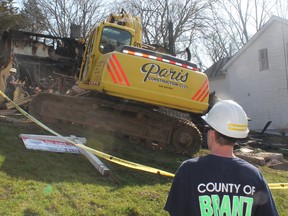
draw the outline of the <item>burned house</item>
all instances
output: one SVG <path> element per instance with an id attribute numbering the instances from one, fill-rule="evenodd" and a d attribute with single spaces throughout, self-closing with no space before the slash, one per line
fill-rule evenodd
<path id="1" fill-rule="evenodd" d="M 75 84 L 77 75 L 80 69 L 82 57 L 84 49 L 84 45 L 81 41 L 74 38 L 63 38 L 55 37 L 50 35 L 38 34 L 28 32 L 16 31 L 8 31 L 3 33 L 0 42 L 0 71 L 1 77 L 0 88 L 1 90 L 5 89 L 5 81 L 9 73 L 10 67 L 15 67 L 17 70 L 17 76 L 19 83 L 23 83 L 21 90 L 27 94 L 34 94 L 35 89 L 42 91 L 51 91 L 61 93 L 65 93 L 65 91 Z"/>

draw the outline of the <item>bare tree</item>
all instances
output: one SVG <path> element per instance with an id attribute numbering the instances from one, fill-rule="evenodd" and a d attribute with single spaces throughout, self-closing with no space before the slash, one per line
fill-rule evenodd
<path id="1" fill-rule="evenodd" d="M 13 0 L 1 0 L 0 3 L 0 36 L 3 31 L 13 28 L 18 28 L 19 24 L 19 17 L 17 14 L 17 9 L 13 4 Z"/>
<path id="2" fill-rule="evenodd" d="M 86 37 L 88 35 L 90 28 L 94 25 L 106 15 L 106 10 L 104 6 L 103 0 L 28 0 L 24 2 L 23 7 L 29 9 L 26 5 L 30 5 L 30 9 L 32 4 L 27 4 L 31 1 L 35 2 L 34 3 L 34 9 L 40 10 L 41 14 L 45 14 L 44 20 L 45 32 L 55 36 L 62 37 L 69 37 L 71 24 L 73 24 L 81 26 L 82 37 Z M 29 15 L 37 19 L 35 11 L 33 9 Z M 25 13 L 29 13 L 27 9 Z"/>
<path id="3" fill-rule="evenodd" d="M 193 61 L 204 68 L 215 62 L 223 58 L 231 56 L 237 52 L 264 24 L 270 18 L 272 14 L 287 14 L 287 10 L 288 6 L 286 0 L 269 1 L 265 0 L 160 0 L 148 0 L 144 1 L 134 0 L 114 0 L 114 2 L 101 0 L 26 0 L 26 2 L 34 2 L 34 8 L 29 11 L 35 11 L 39 10 L 39 13 L 34 12 L 30 13 L 34 20 L 31 25 L 38 22 L 44 25 L 46 32 L 56 36 L 64 37 L 68 37 L 70 32 L 70 27 L 71 23 L 81 26 L 82 33 L 82 37 L 86 37 L 91 27 L 105 17 L 111 12 L 118 12 L 123 8 L 132 14 L 140 17 L 142 21 L 143 31 L 143 42 L 149 44 L 157 44 L 171 49 L 168 42 L 172 42 L 175 53 L 180 57 L 185 57 L 185 51 L 188 46 L 192 52 L 192 57 Z M 170 21 L 173 23 L 173 31 L 170 35 L 168 25 Z M 41 14 L 45 14 L 43 21 L 39 18 Z"/>
<path id="4" fill-rule="evenodd" d="M 218 0 L 211 4 L 207 16 L 210 18 L 205 20 L 206 28 L 202 32 L 201 42 L 205 48 L 207 54 L 212 62 L 213 64 L 223 58 L 231 56 L 237 52 L 242 46 L 246 44 L 251 37 L 258 31 L 271 16 L 271 11 L 275 6 L 275 2 L 272 2 L 264 0 L 232 0 L 228 1 L 222 0 Z"/>
<path id="5" fill-rule="evenodd" d="M 46 30 L 45 21 L 45 17 L 42 11 L 37 3 L 37 0 L 28 0 L 25 2 L 23 2 L 23 7 L 20 12 L 20 16 L 22 17 L 22 23 L 21 30 L 23 30 L 36 33 L 40 33 Z"/>
<path id="6" fill-rule="evenodd" d="M 274 14 L 280 17 L 287 19 L 288 17 L 288 1 L 286 0 L 276 0 L 276 3 L 275 10 Z"/>
<path id="7" fill-rule="evenodd" d="M 185 48 L 190 46 L 193 44 L 193 40 L 197 37 L 197 33 L 203 26 L 203 19 L 206 18 L 202 16 L 202 12 L 206 9 L 207 5 L 206 1 L 180 0 L 148 0 L 139 2 L 138 0 L 127 0 L 123 2 L 122 1 L 121 6 L 125 5 L 125 8 L 133 14 L 137 16 L 141 17 L 142 21 L 143 29 L 143 39 L 145 43 L 152 44 L 158 44 L 168 48 L 169 36 L 169 32 L 168 23 L 171 21 L 173 24 L 173 29 L 172 36 L 169 41 L 176 45 L 175 46 L 175 50 L 176 54 L 179 54 L 185 50 Z"/>

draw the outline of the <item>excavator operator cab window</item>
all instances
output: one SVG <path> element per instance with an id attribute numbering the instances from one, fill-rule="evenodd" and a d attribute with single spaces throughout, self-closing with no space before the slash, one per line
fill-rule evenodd
<path id="1" fill-rule="evenodd" d="M 118 28 L 112 27 L 108 26 L 110 27 L 104 27 L 102 33 L 100 41 L 100 45 L 99 49 L 102 54 L 108 53 L 113 51 L 118 47 L 125 45 L 129 45 L 131 44 L 132 36 L 130 32 Z"/>

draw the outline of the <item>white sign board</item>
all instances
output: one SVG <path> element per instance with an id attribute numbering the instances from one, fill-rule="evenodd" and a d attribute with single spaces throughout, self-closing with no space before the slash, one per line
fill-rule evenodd
<path id="1" fill-rule="evenodd" d="M 21 134 L 19 135 L 22 139 L 26 148 L 28 149 L 35 150 L 49 151 L 53 152 L 70 153 L 81 154 L 81 153 L 78 148 L 71 143 L 59 137 L 54 136 L 42 135 Z M 79 144 L 83 144 L 86 143 L 86 139 L 73 136 L 69 137 L 65 137 L 65 138 L 70 139 L 72 139 Z"/>
<path id="2" fill-rule="evenodd" d="M 85 156 L 99 172 L 103 175 L 108 175 L 110 174 L 110 170 L 94 155 L 92 153 L 85 150 L 81 148 L 78 148 L 71 143 L 65 140 L 65 139 L 69 139 L 72 140 L 78 144 L 83 144 L 83 146 L 86 142 L 86 139 L 81 137 L 77 137 L 73 136 L 67 137 L 64 139 L 56 136 L 42 135 L 20 134 L 20 136 L 22 139 L 26 148 L 29 149 L 34 150 L 38 150 L 54 152 L 69 153 L 81 154 Z"/>

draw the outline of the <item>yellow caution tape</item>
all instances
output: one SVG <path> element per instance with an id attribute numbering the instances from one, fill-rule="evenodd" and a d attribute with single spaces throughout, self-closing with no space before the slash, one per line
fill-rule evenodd
<path id="1" fill-rule="evenodd" d="M 269 188 L 272 189 L 288 189 L 288 183 L 268 183 Z"/>
<path id="2" fill-rule="evenodd" d="M 173 177 L 176 176 L 172 173 L 171 173 L 158 169 L 143 165 L 125 160 L 102 152 L 75 142 L 74 141 L 64 137 L 50 128 L 45 125 L 32 116 L 30 115 L 10 99 L 0 90 L 0 94 L 6 99 L 14 105 L 16 109 L 26 117 L 31 120 L 39 126 L 51 133 L 69 142 L 78 147 L 86 150 L 91 152 L 97 156 L 117 164 L 130 168 L 143 171 L 160 175 L 169 177 Z M 288 189 L 288 183 L 269 183 L 268 185 L 270 189 Z"/>
<path id="3" fill-rule="evenodd" d="M 75 142 L 71 140 L 64 137 L 50 128 L 45 125 L 32 116 L 30 115 L 9 98 L 0 90 L 0 94 L 6 99 L 14 105 L 16 109 L 26 117 L 35 123 L 39 126 L 51 133 L 63 139 L 68 142 L 69 142 L 78 147 L 86 150 L 91 152 L 97 156 L 98 156 L 107 160 L 123 166 L 138 170 L 144 171 L 152 173 L 170 177 L 174 177 L 174 174 L 158 169 L 139 164 L 128 161 L 102 152 L 83 145 Z"/>

